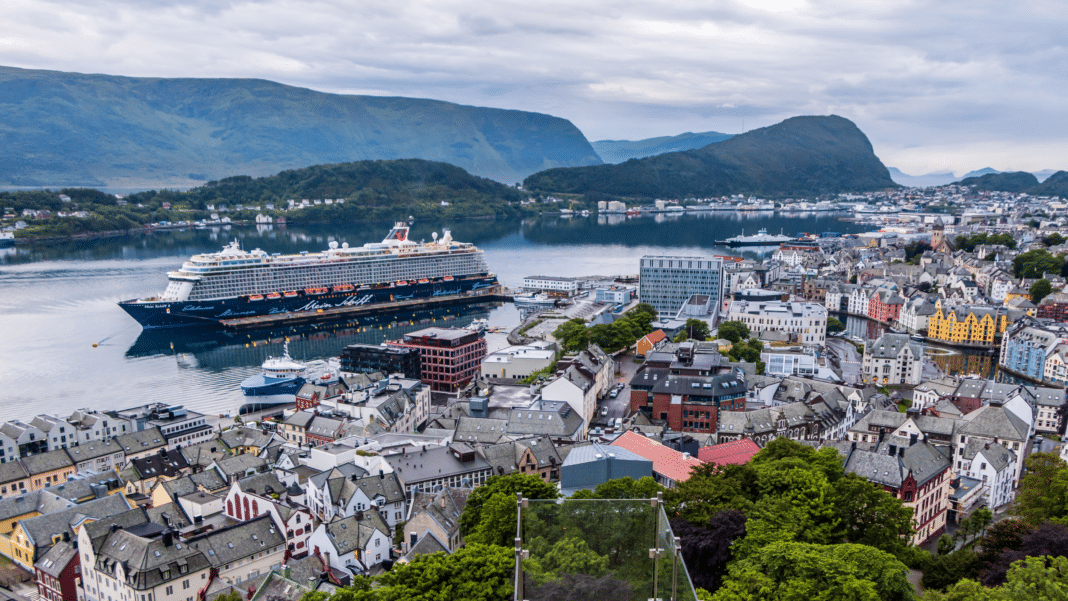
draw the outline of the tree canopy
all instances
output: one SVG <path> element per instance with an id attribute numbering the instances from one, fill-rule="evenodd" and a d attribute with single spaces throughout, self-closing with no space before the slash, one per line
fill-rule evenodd
<path id="1" fill-rule="evenodd" d="M 522 493 L 523 497 L 529 499 L 554 499 L 560 496 L 555 486 L 545 482 L 538 476 L 530 474 L 514 473 L 489 477 L 483 485 L 474 489 L 469 496 L 460 519 L 460 529 L 467 542 L 512 546 L 516 530 L 516 493 Z"/>
<path id="2" fill-rule="evenodd" d="M 1056 455 L 1048 453 L 1032 453 L 1025 461 L 1025 474 L 1020 480 L 1015 501 L 1011 509 L 1013 514 L 1020 517 L 1029 524 L 1036 525 L 1049 520 L 1068 524 L 1068 465 Z"/>
<path id="3" fill-rule="evenodd" d="M 750 334 L 750 329 L 746 324 L 740 321 L 725 321 L 719 325 L 718 332 L 718 337 L 729 341 L 736 344 L 748 338 Z"/>
<path id="4" fill-rule="evenodd" d="M 892 555 L 863 545 L 851 544 L 824 545 L 779 541 L 762 548 L 751 556 L 733 563 L 729 568 L 729 576 L 719 590 L 711 598 L 715 601 L 910 601 L 917 598 L 906 577 L 907 567 Z"/>
<path id="5" fill-rule="evenodd" d="M 1038 280 L 1032 284 L 1029 290 L 1032 302 L 1037 305 L 1040 301 L 1052 292 L 1052 285 L 1050 281 L 1044 278 Z"/>
<path id="6" fill-rule="evenodd" d="M 1031 279 L 1041 278 L 1047 273 L 1061 273 L 1064 262 L 1063 257 L 1054 256 L 1044 249 L 1033 249 L 1019 255 L 1013 259 L 1014 276 Z"/>

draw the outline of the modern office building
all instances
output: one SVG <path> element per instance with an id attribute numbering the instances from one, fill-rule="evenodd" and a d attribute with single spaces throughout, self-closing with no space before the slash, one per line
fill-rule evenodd
<path id="1" fill-rule="evenodd" d="M 710 296 L 710 306 L 718 307 L 720 300 L 723 259 L 693 256 L 644 256 L 640 261 L 640 276 L 639 297 L 640 301 L 652 305 L 663 318 L 675 316 L 689 299 L 696 294 Z"/>
<path id="2" fill-rule="evenodd" d="M 468 384 L 479 372 L 481 365 L 487 354 L 487 344 L 485 339 L 478 331 L 456 328 L 429 328 L 406 334 L 403 339 L 385 343 L 391 347 L 416 349 L 420 355 L 420 380 L 434 391 L 453 392 Z"/>
<path id="3" fill-rule="evenodd" d="M 368 373 L 379 372 L 387 375 L 397 373 L 403 374 L 405 378 L 420 379 L 420 355 L 418 349 L 410 348 L 403 348 L 381 345 L 353 344 L 346 347 L 340 355 L 340 363 L 341 371 L 351 373 Z"/>

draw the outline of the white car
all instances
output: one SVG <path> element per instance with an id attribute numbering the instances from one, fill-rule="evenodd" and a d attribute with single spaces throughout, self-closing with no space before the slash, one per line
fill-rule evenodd
<path id="1" fill-rule="evenodd" d="M 603 406 L 601 412 L 601 416 L 603 417 L 607 416 L 608 412 L 608 408 L 607 406 Z"/>

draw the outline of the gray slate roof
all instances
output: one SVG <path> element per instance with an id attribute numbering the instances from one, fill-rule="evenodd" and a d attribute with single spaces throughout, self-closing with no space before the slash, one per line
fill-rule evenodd
<path id="1" fill-rule="evenodd" d="M 74 463 L 66 450 L 60 449 L 59 450 L 23 457 L 20 459 L 30 476 L 70 467 L 74 467 Z"/>

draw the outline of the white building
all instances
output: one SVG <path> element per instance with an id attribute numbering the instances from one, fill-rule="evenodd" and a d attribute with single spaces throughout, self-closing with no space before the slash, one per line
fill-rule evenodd
<path id="1" fill-rule="evenodd" d="M 908 335 L 887 333 L 865 347 L 862 370 L 867 382 L 886 384 L 906 384 L 917 385 L 922 381 L 923 348 L 922 344 L 912 341 Z"/>
<path id="2" fill-rule="evenodd" d="M 550 366 L 555 358 L 555 351 L 550 343 L 544 342 L 540 342 L 529 345 L 517 346 L 510 346 L 490 354 L 482 361 L 481 378 L 498 378 L 521 379 L 529 376 Z"/>
<path id="3" fill-rule="evenodd" d="M 377 514 L 372 513 L 364 516 L 355 515 L 320 524 L 309 539 L 313 554 L 322 554 L 331 568 L 347 571 L 355 575 L 368 573 L 371 569 L 389 558 L 391 540 L 380 519 L 359 519 L 377 517 Z"/>
<path id="4" fill-rule="evenodd" d="M 964 464 L 961 474 L 982 481 L 985 489 L 985 505 L 992 510 L 1001 507 L 1014 499 L 1013 478 L 1016 469 L 1017 455 L 1001 444 L 974 440 L 965 447 L 963 458 Z"/>
<path id="5" fill-rule="evenodd" d="M 798 342 L 810 346 L 823 346 L 826 338 L 827 309 L 821 305 L 814 303 L 772 301 L 733 301 L 730 305 L 727 319 L 731 321 L 739 321 L 746 324 L 753 333 L 765 331 L 783 331 L 797 334 Z"/>
<path id="6" fill-rule="evenodd" d="M 563 293 L 569 296 L 576 294 L 578 290 L 578 281 L 574 279 L 570 278 L 551 276 L 529 276 L 524 278 L 523 283 L 524 290 L 528 291 L 551 292 Z"/>

